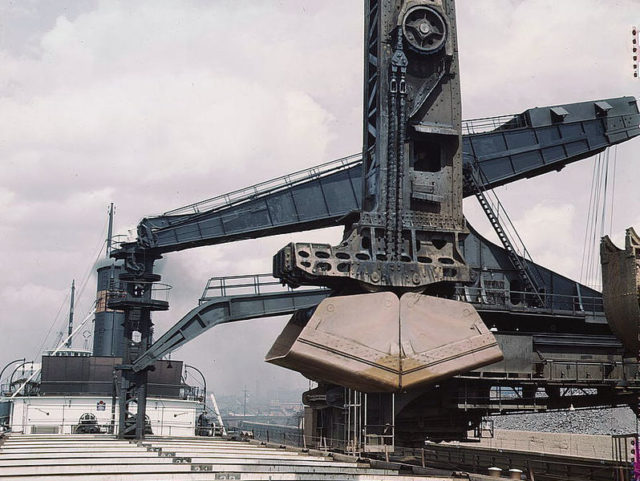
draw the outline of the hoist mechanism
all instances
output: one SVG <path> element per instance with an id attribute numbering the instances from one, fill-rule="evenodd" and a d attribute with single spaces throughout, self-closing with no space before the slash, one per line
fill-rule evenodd
<path id="1" fill-rule="evenodd" d="M 371 46 L 365 72 L 364 154 L 362 175 L 363 197 L 361 209 L 346 228 L 342 242 L 336 246 L 307 243 L 291 243 L 274 257 L 274 275 L 290 285 L 322 285 L 343 290 L 347 284 L 354 290 L 376 291 L 392 289 L 397 292 L 439 290 L 434 284 L 469 280 L 469 270 L 459 250 L 459 243 L 467 233 L 462 207 L 461 105 L 453 2 L 396 2 L 384 2 L 386 7 L 375 16 L 367 27 L 367 35 L 377 48 Z M 411 33 L 435 29 L 427 19 L 415 15 L 415 11 L 428 12 L 443 23 L 439 27 L 441 48 L 435 48 L 410 49 L 403 33 L 409 24 Z"/>
<path id="2" fill-rule="evenodd" d="M 463 189 L 460 81 L 458 66 L 455 14 L 453 0 L 398 1 L 368 2 L 365 36 L 369 51 L 365 69 L 364 90 L 363 201 L 360 211 L 346 227 L 342 242 L 336 246 L 308 243 L 290 243 L 274 256 L 274 276 L 293 287 L 304 285 L 328 286 L 336 291 L 336 296 L 323 301 L 314 312 L 297 312 L 267 356 L 267 361 L 299 371 L 317 381 L 339 384 L 360 391 L 402 391 L 501 360 L 501 349 L 471 304 L 448 299 L 456 282 L 469 282 L 471 272 L 460 251 L 460 244 L 468 232 L 462 210 Z"/>
<path id="3" fill-rule="evenodd" d="M 123 318 L 119 436 L 144 438 L 148 373 L 155 361 L 218 324 L 278 315 L 294 315 L 267 356 L 268 360 L 301 372 L 320 384 L 304 396 L 314 413 L 304 426 L 320 434 L 319 441 L 345 435 L 344 415 L 362 407 L 365 431 L 377 423 L 386 430 L 390 421 L 397 440 L 423 447 L 425 439 L 464 439 L 470 427 L 478 427 L 483 414 L 498 410 L 541 409 L 537 388 L 549 393 L 544 405 L 552 409 L 626 402 L 630 394 L 613 388 L 619 383 L 635 383 L 637 366 L 620 370 L 618 343 L 604 322 L 599 293 L 517 255 L 510 247 L 495 246 L 465 223 L 461 199 L 521 179 L 555 171 L 640 135 L 640 114 L 632 96 L 529 109 L 519 114 L 461 122 L 454 0 L 365 0 L 364 119 L 362 155 L 351 156 L 146 218 L 139 222 L 136 241 L 119 244 L 110 255 L 121 260 L 116 286 L 103 293 L 105 309 Z M 289 286 L 322 286 L 330 289 L 286 289 L 281 292 L 262 291 L 258 282 L 252 294 L 231 295 L 223 287 L 217 296 L 204 295 L 201 304 L 154 341 L 151 312 L 168 309 L 168 302 L 158 299 L 160 276 L 154 273 L 154 263 L 168 252 L 338 225 L 345 226 L 343 241 L 336 246 L 312 243 L 289 244 L 275 255 L 273 274 Z M 505 382 L 522 390 L 522 397 L 494 400 L 492 386 Z M 578 400 L 558 393 L 571 377 L 572 388 L 591 388 L 596 394 Z M 470 183 L 463 176 L 463 166 L 481 169 L 483 176 Z M 554 357 L 558 350 L 581 360 L 559 363 Z M 598 358 L 610 363 L 612 368 L 596 372 Z M 533 273 L 534 289 L 525 282 L 524 273 Z M 577 362 L 587 363 L 577 376 Z M 349 435 L 360 436 L 362 430 L 353 428 Z"/>
<path id="4" fill-rule="evenodd" d="M 415 5 L 407 10 L 402 21 L 402 31 L 407 43 L 408 47 L 420 53 L 433 53 L 444 47 L 447 36 L 447 23 L 441 14 L 436 9 L 423 5 Z"/>

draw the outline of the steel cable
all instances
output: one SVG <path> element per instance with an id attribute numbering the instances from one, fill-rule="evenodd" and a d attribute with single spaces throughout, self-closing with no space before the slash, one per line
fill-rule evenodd
<path id="1" fill-rule="evenodd" d="M 84 279 L 78 294 L 78 299 L 81 299 L 83 293 L 87 283 L 93 271 L 95 265 L 106 246 L 106 242 L 104 239 L 108 222 L 106 221 L 101 232 L 100 237 L 101 239 L 98 252 L 94 261 L 90 265 Z M 40 357 L 52 331 L 59 321 L 59 317 L 64 307 L 69 299 L 69 293 L 68 290 L 59 308 L 45 336 L 35 354 L 34 359 Z"/>

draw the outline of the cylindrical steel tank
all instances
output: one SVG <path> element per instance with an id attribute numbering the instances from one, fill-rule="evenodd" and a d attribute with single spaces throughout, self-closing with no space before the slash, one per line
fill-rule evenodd
<path id="1" fill-rule="evenodd" d="M 121 357 L 123 350 L 122 344 L 124 336 L 124 311 L 117 311 L 107 308 L 108 292 L 115 293 L 120 289 L 119 275 L 124 269 L 122 261 L 110 259 L 103 259 L 98 262 L 97 269 L 97 299 L 94 328 L 93 351 L 93 356 L 106 356 Z"/>

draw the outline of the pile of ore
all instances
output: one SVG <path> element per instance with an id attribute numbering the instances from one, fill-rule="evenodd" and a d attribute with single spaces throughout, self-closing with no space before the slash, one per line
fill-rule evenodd
<path id="1" fill-rule="evenodd" d="M 579 410 L 496 416 L 490 417 L 494 422 L 494 429 L 520 430 L 563 433 L 608 435 L 637 433 L 636 417 L 630 408 L 623 407 L 618 408 Z"/>

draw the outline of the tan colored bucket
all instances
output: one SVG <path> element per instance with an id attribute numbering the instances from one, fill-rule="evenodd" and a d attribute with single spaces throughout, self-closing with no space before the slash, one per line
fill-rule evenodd
<path id="1" fill-rule="evenodd" d="M 474 307 L 467 303 L 406 292 L 401 298 L 390 292 L 375 293 L 327 298 L 321 302 L 307 323 L 300 322 L 300 316 L 294 316 L 276 341 L 266 357 L 266 361 L 298 371 L 312 379 L 341 385 L 364 392 L 384 392 L 405 390 L 427 384 L 501 360 L 503 356 L 494 337 L 484 324 Z"/>
<path id="2" fill-rule="evenodd" d="M 601 240 L 601 255 L 604 308 L 608 324 L 629 353 L 636 356 L 640 347 L 639 337 L 640 313 L 640 239 L 633 228 L 628 228 L 626 233 L 624 250 L 617 248 L 607 235 Z"/>

